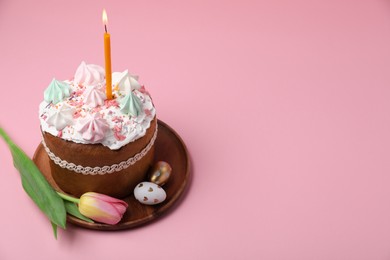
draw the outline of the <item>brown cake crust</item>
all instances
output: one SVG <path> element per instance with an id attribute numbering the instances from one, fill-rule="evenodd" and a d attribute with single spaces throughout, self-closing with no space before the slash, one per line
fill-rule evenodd
<path id="1" fill-rule="evenodd" d="M 147 172 L 153 161 L 154 153 L 154 144 L 147 154 L 134 164 L 118 172 L 108 173 L 101 175 L 85 175 L 62 168 L 50 160 L 50 165 L 53 178 L 62 190 L 75 196 L 80 197 L 83 193 L 91 191 L 104 194 L 118 198 L 122 198 L 132 193 L 135 186 L 140 182 L 145 180 Z M 80 144 L 65 140 L 45 132 L 43 132 L 43 138 L 48 148 L 58 157 L 70 163 L 86 167 L 109 166 L 125 161 L 139 152 L 146 147 L 152 138 L 157 125 L 156 116 L 152 121 L 144 136 L 124 146 L 117 150 L 112 150 L 100 144 Z"/>

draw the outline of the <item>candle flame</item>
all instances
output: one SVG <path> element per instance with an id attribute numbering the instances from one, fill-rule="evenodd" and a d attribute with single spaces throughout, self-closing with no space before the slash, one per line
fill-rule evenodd
<path id="1" fill-rule="evenodd" d="M 102 20 L 103 20 L 103 24 L 106 26 L 108 24 L 108 20 L 106 11 L 107 10 L 103 9 Z"/>

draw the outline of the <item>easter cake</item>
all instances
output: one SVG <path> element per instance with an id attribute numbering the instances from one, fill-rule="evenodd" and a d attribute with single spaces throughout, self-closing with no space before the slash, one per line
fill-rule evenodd
<path id="1" fill-rule="evenodd" d="M 147 170 L 151 166 L 154 155 L 154 142 L 157 136 L 157 122 L 155 108 L 149 93 L 138 83 L 138 77 L 130 75 L 128 71 L 112 73 L 112 99 L 107 99 L 105 91 L 105 70 L 99 66 L 82 62 L 71 80 L 59 81 L 54 78 L 44 93 L 44 98 L 39 107 L 39 116 L 42 135 L 42 143 L 50 159 L 50 166 L 53 179 L 62 190 L 75 196 L 81 196 L 84 192 L 92 191 L 101 193 L 118 198 L 122 198 L 132 193 L 136 185 L 146 178 Z"/>

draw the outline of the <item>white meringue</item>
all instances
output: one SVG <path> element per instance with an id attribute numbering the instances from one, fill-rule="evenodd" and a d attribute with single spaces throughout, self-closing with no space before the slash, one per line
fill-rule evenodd
<path id="1" fill-rule="evenodd" d="M 123 71 L 125 72 L 114 72 L 112 75 L 113 81 L 113 85 L 119 87 L 119 90 L 127 94 L 132 90 L 138 90 L 142 87 L 138 81 L 139 76 L 131 75 L 129 74 L 128 70 Z"/>
<path id="2" fill-rule="evenodd" d="M 64 103 L 57 109 L 59 110 L 54 110 L 52 114 L 48 116 L 47 120 L 47 124 L 55 127 L 57 131 L 63 130 L 66 126 L 74 124 L 73 123 L 73 116 L 75 108 L 71 107 L 65 103 Z"/>

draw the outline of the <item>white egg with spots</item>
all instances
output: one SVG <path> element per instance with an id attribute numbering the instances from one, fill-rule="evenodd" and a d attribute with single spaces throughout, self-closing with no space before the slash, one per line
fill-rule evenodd
<path id="1" fill-rule="evenodd" d="M 148 205 L 153 205 L 158 204 L 162 202 L 166 199 L 166 192 L 158 185 L 154 183 L 150 182 L 141 182 L 135 187 L 134 191 L 134 195 L 135 197 L 140 203 Z"/>

